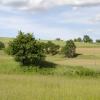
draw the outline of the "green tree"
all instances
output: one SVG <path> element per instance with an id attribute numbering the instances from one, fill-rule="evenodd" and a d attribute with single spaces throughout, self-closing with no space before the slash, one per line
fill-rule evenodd
<path id="1" fill-rule="evenodd" d="M 67 42 L 66 40 L 66 45 L 64 47 L 62 51 L 66 57 L 71 58 L 73 58 L 76 54 L 76 47 L 73 41 L 74 40 L 68 40 Z"/>
<path id="2" fill-rule="evenodd" d="M 5 48 L 5 46 L 3 42 L 0 42 L 0 50 L 4 48 Z"/>
<path id="3" fill-rule="evenodd" d="M 88 35 L 84 35 L 83 41 L 86 43 L 92 43 L 93 41 Z"/>
<path id="4" fill-rule="evenodd" d="M 36 40 L 35 39 L 33 36 L 34 35 L 29 33 L 25 34 L 24 33 L 20 31 L 18 35 L 13 41 L 9 43 L 8 49 L 9 53 L 10 54 L 14 56 L 16 61 L 20 62 L 22 65 L 39 65 L 43 60 L 44 62 L 44 58 L 45 58 L 42 46 L 40 42 Z"/>

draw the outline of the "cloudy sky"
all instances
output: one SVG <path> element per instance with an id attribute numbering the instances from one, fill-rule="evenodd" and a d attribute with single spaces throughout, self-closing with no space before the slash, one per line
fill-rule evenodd
<path id="1" fill-rule="evenodd" d="M 37 38 L 46 39 L 54 39 L 58 37 L 62 38 L 63 39 L 69 39 L 77 37 L 83 37 L 83 35 L 87 34 L 91 36 L 94 40 L 100 38 L 100 0 L 0 0 L 0 37 L 15 37 L 17 34 L 19 29 L 25 32 L 30 32 L 34 33 Z"/>

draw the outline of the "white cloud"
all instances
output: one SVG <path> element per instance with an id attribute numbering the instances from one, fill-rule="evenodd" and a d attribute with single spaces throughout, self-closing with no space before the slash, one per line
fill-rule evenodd
<path id="1" fill-rule="evenodd" d="M 50 8 L 59 5 L 57 6 L 62 5 L 69 5 L 73 6 L 76 11 L 77 6 L 78 7 L 84 7 L 93 6 L 97 6 L 98 5 L 99 7 L 100 3 L 100 0 L 1 0 L 0 3 L 0 5 L 5 6 L 6 6 L 19 9 L 24 10 L 42 10 Z"/>

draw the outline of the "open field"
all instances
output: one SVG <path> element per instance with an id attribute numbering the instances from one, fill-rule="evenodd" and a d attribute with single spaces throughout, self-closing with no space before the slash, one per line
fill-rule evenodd
<path id="1" fill-rule="evenodd" d="M 22 75 L 0 75 L 0 100 L 100 100 L 100 79 L 90 78 L 92 79 L 84 78 L 76 78 L 78 79 L 73 78 L 69 79 L 71 78 L 62 77 L 42 76 L 36 75 L 32 76 Z"/>
<path id="2" fill-rule="evenodd" d="M 0 100 L 100 100 L 100 73 L 99 74 L 98 73 L 99 77 L 95 77 L 95 75 L 99 72 L 100 72 L 100 44 L 91 44 L 88 46 L 89 44 L 83 45 L 83 43 L 81 47 L 80 43 L 76 45 L 78 46 L 77 50 L 77 54 L 81 54 L 75 58 L 71 59 L 66 58 L 65 59 L 63 55 L 56 55 L 54 56 L 48 55 L 46 59 L 48 61 L 57 64 L 52 68 L 35 69 L 35 66 L 32 70 L 28 69 L 24 69 L 21 67 L 20 67 L 19 63 L 15 62 L 13 58 L 5 53 L 3 50 L 0 50 Z M 9 40 L 11 40 L 12 39 L 5 40 L 4 38 L 2 39 L 0 38 L 1 42 L 2 41 L 7 45 Z M 60 44 L 60 45 L 64 45 L 62 41 Z"/>
<path id="3" fill-rule="evenodd" d="M 95 69 L 100 70 L 100 48 L 77 48 L 77 53 L 81 54 L 75 58 L 71 59 L 64 58 L 62 55 L 57 55 L 53 57 L 52 56 L 48 56 L 47 59 L 48 60 L 57 64 L 64 65 L 70 65 L 87 67 Z"/>

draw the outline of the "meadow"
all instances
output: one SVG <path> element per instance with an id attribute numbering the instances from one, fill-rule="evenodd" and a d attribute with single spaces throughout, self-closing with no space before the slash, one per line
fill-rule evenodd
<path id="1" fill-rule="evenodd" d="M 48 63 L 48 68 L 37 69 L 36 67 L 31 68 L 31 67 L 27 69 L 20 66 L 20 64 L 14 61 L 13 57 L 12 57 L 8 55 L 2 50 L 0 50 L 0 100 L 100 100 L 100 44 L 94 44 L 76 43 L 77 47 L 77 50 L 76 50 L 79 55 L 75 58 L 71 59 L 66 58 L 62 55 L 56 55 L 54 56 L 48 55 L 45 60 L 52 63 L 52 65 L 51 67 Z M 2 41 L 7 45 L 10 40 L 12 40 L 13 39 L 5 38 L 0 39 L 0 41 Z M 54 43 L 59 44 L 62 46 L 65 44 L 65 41 L 53 41 Z"/>

